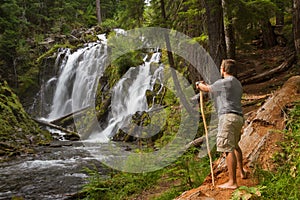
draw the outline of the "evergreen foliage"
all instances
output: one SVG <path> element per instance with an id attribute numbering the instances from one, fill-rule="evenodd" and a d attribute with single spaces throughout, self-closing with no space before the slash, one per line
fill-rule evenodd
<path id="1" fill-rule="evenodd" d="M 95 5 L 95 2 L 90 0 L 65 0 L 31 0 L 27 1 L 17 0 L 4 0 L 0 5 L 0 70 L 1 78 L 7 81 L 12 86 L 15 88 L 19 88 L 19 80 L 29 79 L 21 76 L 33 67 L 32 62 L 45 52 L 46 49 L 42 47 L 41 43 L 46 38 L 54 34 L 65 34 L 69 35 L 75 29 L 82 28 L 88 28 L 97 24 Z M 105 10 L 103 14 L 104 19 L 111 18 L 115 15 L 116 9 L 116 0 L 103 0 L 101 4 Z"/>
<path id="2" fill-rule="evenodd" d="M 0 5 L 0 71 L 2 76 L 9 84 L 15 88 L 20 87 L 19 81 L 27 78 L 20 77 L 34 65 L 30 63 L 44 53 L 46 49 L 41 47 L 41 43 L 52 34 L 71 34 L 73 30 L 84 27 L 87 28 L 97 25 L 96 12 L 96 2 L 93 0 L 30 0 L 26 1 L 18 0 L 4 0 Z M 204 5 L 202 0 L 178 0 L 174 1 L 168 0 L 152 0 L 147 4 L 142 0 L 119 1 L 115 0 L 101 0 L 101 10 L 103 22 L 101 26 L 109 29 L 119 27 L 119 28 L 130 29 L 137 27 L 150 26 L 167 27 L 184 33 L 194 38 L 205 47 L 207 46 L 207 28 Z M 279 10 L 283 12 L 286 17 L 291 16 L 290 12 L 292 5 L 290 1 L 278 0 L 235 0 L 226 2 L 233 19 L 233 25 L 236 31 L 235 35 L 238 47 L 243 47 L 244 44 L 258 37 L 261 28 L 259 24 L 262 19 L 274 19 Z M 166 19 L 163 18 L 162 14 L 161 1 L 165 4 Z M 287 21 L 286 27 L 290 27 L 291 21 Z M 288 36 L 291 37 L 290 32 Z"/>
<path id="3" fill-rule="evenodd" d="M 145 5 L 145 1 L 143 0 L 127 0 L 125 1 L 120 1 L 120 3 L 118 5 L 118 11 L 116 15 L 116 18 L 119 23 L 120 27 L 128 30 L 131 29 L 138 27 L 142 27 L 144 22 L 144 14 L 143 16 Z"/>

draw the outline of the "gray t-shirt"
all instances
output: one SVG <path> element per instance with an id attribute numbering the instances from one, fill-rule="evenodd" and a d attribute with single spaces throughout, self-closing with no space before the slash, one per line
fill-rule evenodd
<path id="1" fill-rule="evenodd" d="M 242 108 L 241 101 L 243 90 L 242 86 L 239 80 L 232 76 L 225 77 L 227 78 L 217 80 L 216 82 L 209 86 L 214 99 L 216 108 L 219 116 L 223 114 L 230 113 L 235 113 L 241 115 L 242 115 Z"/>

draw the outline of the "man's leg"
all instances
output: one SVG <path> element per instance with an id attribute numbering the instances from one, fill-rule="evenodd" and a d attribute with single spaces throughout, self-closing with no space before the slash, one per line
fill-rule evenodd
<path id="1" fill-rule="evenodd" d="M 242 151 L 240 147 L 238 146 L 239 147 L 234 150 L 237 161 L 237 165 L 240 171 L 240 174 L 242 179 L 246 179 L 247 178 L 247 174 L 243 167 L 243 160 Z"/>
<path id="2" fill-rule="evenodd" d="M 229 180 L 228 182 L 218 186 L 219 188 L 230 189 L 235 189 L 237 188 L 236 171 L 237 163 L 237 159 L 234 151 L 230 152 L 227 152 L 226 155 L 226 161 L 228 169 L 229 176 Z"/>

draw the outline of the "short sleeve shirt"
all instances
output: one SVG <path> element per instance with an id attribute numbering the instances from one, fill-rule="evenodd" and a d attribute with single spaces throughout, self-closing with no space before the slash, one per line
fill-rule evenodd
<path id="1" fill-rule="evenodd" d="M 211 85 L 209 87 L 214 99 L 216 108 L 219 116 L 223 114 L 230 113 L 234 113 L 242 115 L 242 111 L 241 100 L 243 91 L 242 86 L 239 80 L 233 76 L 228 76 L 227 78 L 221 79 L 218 80 Z"/>

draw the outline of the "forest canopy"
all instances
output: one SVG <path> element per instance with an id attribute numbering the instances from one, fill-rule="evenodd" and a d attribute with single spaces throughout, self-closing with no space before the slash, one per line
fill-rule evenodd
<path id="1" fill-rule="evenodd" d="M 208 50 L 217 64 L 224 58 L 229 57 L 234 58 L 236 49 L 246 48 L 249 43 L 257 42 L 254 44 L 265 49 L 279 44 L 299 48 L 299 38 L 292 36 L 297 34 L 299 30 L 299 0 L 290 1 L 282 0 L 177 0 L 153 0 L 149 1 L 139 0 L 41 0 L 3 0 L 0 5 L 0 69 L 1 79 L 8 81 L 9 85 L 21 92 L 24 81 L 30 84 L 37 82 L 30 77 L 23 77 L 30 71 L 34 71 L 35 61 L 50 48 L 42 45 L 50 37 L 73 34 L 75 30 L 86 29 L 98 26 L 102 32 L 106 32 L 114 28 L 133 29 L 131 28 L 152 26 L 163 27 L 179 31 L 193 38 Z M 55 40 L 54 44 L 59 43 Z"/>

